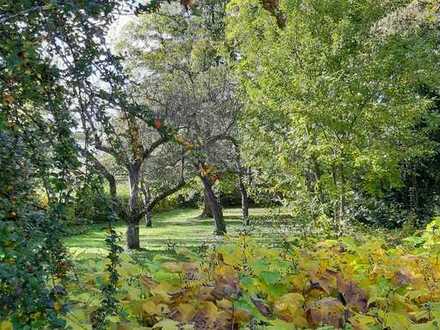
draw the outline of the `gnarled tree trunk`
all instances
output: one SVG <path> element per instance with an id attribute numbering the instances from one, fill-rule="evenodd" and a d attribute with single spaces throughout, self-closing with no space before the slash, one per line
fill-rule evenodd
<path id="1" fill-rule="evenodd" d="M 213 215 L 211 209 L 209 205 L 206 189 L 204 189 L 203 205 L 203 209 L 202 212 L 199 217 L 202 218 L 213 218 Z"/>
<path id="2" fill-rule="evenodd" d="M 214 233 L 217 235 L 224 235 L 226 232 L 226 224 L 224 220 L 222 207 L 212 188 L 212 184 L 207 176 L 200 176 L 203 183 L 206 193 L 208 203 L 212 212 L 216 228 Z"/>

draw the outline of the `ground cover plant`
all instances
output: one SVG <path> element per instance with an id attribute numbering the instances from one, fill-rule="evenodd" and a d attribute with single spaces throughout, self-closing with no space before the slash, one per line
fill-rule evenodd
<path id="1" fill-rule="evenodd" d="M 124 329 L 231 329 L 240 328 L 295 329 L 324 327 L 328 328 L 363 329 L 436 329 L 440 320 L 439 255 L 438 248 L 440 240 L 439 220 L 435 220 L 429 227 L 415 235 L 407 237 L 398 232 L 363 233 L 354 236 L 323 240 L 317 237 L 299 241 L 294 235 L 286 237 L 279 236 L 279 244 L 270 246 L 259 241 L 255 234 L 238 231 L 223 241 L 191 249 L 191 245 L 169 245 L 166 250 L 146 257 L 142 252 L 132 255 L 122 254 L 116 296 L 120 305 L 119 312 L 108 318 L 108 327 Z M 100 306 L 101 296 L 98 285 L 109 281 L 104 262 L 98 253 L 84 253 L 76 263 L 79 285 L 73 285 L 69 301 L 68 324 L 77 329 L 90 327 L 88 317 Z"/>

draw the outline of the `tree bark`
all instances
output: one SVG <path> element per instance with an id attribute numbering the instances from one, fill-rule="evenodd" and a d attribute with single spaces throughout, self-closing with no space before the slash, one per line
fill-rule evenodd
<path id="1" fill-rule="evenodd" d="M 226 224 L 224 220 L 222 208 L 212 188 L 212 184 L 207 176 L 201 176 L 202 181 L 207 195 L 208 203 L 212 212 L 216 228 L 214 233 L 217 235 L 222 235 L 226 234 Z"/>
<path id="2" fill-rule="evenodd" d="M 213 218 L 213 215 L 211 209 L 209 205 L 206 189 L 204 189 L 203 205 L 203 209 L 202 212 L 199 217 L 202 218 Z"/>
<path id="3" fill-rule="evenodd" d="M 145 219 L 146 227 L 152 227 L 152 210 L 149 205 L 146 207 L 145 214 Z"/>
<path id="4" fill-rule="evenodd" d="M 240 150 L 238 143 L 234 140 L 233 142 L 235 153 L 237 173 L 238 175 L 238 183 L 239 189 L 241 196 L 242 218 L 245 225 L 250 225 L 249 218 L 249 199 L 246 187 L 245 182 L 244 176 L 246 172 L 242 165 Z"/>
<path id="5" fill-rule="evenodd" d="M 129 167 L 129 188 L 130 192 L 128 209 L 129 209 L 128 225 L 127 232 L 127 243 L 128 249 L 140 249 L 139 236 L 139 226 L 140 202 L 139 198 L 140 190 L 140 180 L 141 168 L 140 164 L 136 163 Z"/>
<path id="6" fill-rule="evenodd" d="M 126 236 L 127 240 L 127 245 L 128 249 L 132 250 L 136 250 L 140 249 L 139 230 L 139 220 L 133 218 L 129 220 L 127 230 Z"/>

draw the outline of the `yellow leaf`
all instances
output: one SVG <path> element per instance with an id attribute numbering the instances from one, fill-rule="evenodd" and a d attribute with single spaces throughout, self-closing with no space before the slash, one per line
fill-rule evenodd
<path id="1" fill-rule="evenodd" d="M 200 305 L 200 310 L 204 312 L 202 313 L 210 320 L 215 320 L 218 314 L 218 310 L 216 305 L 212 302 L 208 301 L 209 302 L 205 302 Z"/>
<path id="2" fill-rule="evenodd" d="M 224 309 L 231 309 L 232 307 L 232 302 L 224 298 L 221 300 L 217 301 L 217 303 L 216 303 L 219 308 Z"/>
<path id="3" fill-rule="evenodd" d="M 275 321 L 271 321 L 271 325 L 267 327 L 266 328 L 266 329 L 275 330 L 296 330 L 297 328 L 295 325 L 281 320 L 273 320 Z"/>
<path id="4" fill-rule="evenodd" d="M 194 306 L 190 304 L 180 304 L 177 308 L 178 311 L 180 315 L 180 321 L 183 322 L 187 323 L 188 322 L 194 317 L 196 311 L 195 310 Z"/>
<path id="5" fill-rule="evenodd" d="M 385 313 L 383 312 L 379 312 L 379 316 L 382 318 L 385 325 L 392 330 L 405 330 L 410 329 L 411 325 L 410 321 L 405 315 L 392 312 Z"/>
<path id="6" fill-rule="evenodd" d="M 164 319 L 153 326 L 153 329 L 170 330 L 178 330 L 179 328 L 179 322 L 169 319 Z"/>
<path id="7" fill-rule="evenodd" d="M 151 289 L 151 293 L 154 295 L 156 295 L 161 298 L 164 302 L 169 302 L 170 300 L 170 295 L 167 293 L 173 290 L 173 288 L 170 284 L 166 283 L 161 283 L 155 287 Z"/>
<path id="8" fill-rule="evenodd" d="M 11 321 L 2 321 L 0 324 L 0 330 L 13 330 L 13 325 Z"/>
<path id="9" fill-rule="evenodd" d="M 293 311 L 297 311 L 295 310 L 302 309 L 304 302 L 304 298 L 301 294 L 297 293 L 289 293 L 284 295 L 277 300 L 274 305 L 275 312 L 282 312 L 290 309 Z"/>
<path id="10" fill-rule="evenodd" d="M 280 318 L 293 324 L 297 326 L 304 327 L 308 326 L 306 321 L 303 307 L 305 302 L 304 298 L 301 294 L 297 293 L 288 293 L 279 298 L 274 304 L 274 311 Z"/>
<path id="11" fill-rule="evenodd" d="M 151 301 L 147 301 L 142 303 L 142 310 L 149 315 L 158 315 L 159 313 L 158 309 L 158 305 Z"/>
<path id="12" fill-rule="evenodd" d="M 377 324 L 377 321 L 372 317 L 367 315 L 357 314 L 349 319 L 350 324 L 352 325 L 354 330 L 368 330 L 372 327 Z"/>
<path id="13" fill-rule="evenodd" d="M 182 266 L 179 264 L 175 262 L 166 262 L 162 264 L 161 267 L 167 271 L 174 273 L 177 273 L 182 272 Z"/>
<path id="14" fill-rule="evenodd" d="M 55 311 L 60 311 L 62 308 L 62 304 L 58 302 L 56 302 L 55 301 L 54 306 Z"/>
<path id="15" fill-rule="evenodd" d="M 421 324 L 417 324 L 411 325 L 410 330 L 437 330 L 438 328 L 438 321 L 429 321 L 431 322 Z"/>

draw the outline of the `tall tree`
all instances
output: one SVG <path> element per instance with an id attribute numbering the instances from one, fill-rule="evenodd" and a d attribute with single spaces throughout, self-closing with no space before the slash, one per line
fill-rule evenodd
<path id="1" fill-rule="evenodd" d="M 198 12 L 195 7 L 191 13 L 175 5 L 162 5 L 159 12 L 143 16 L 127 25 L 125 34 L 120 39 L 117 48 L 126 58 L 126 67 L 132 79 L 136 81 L 137 99 L 155 111 L 157 118 L 174 127 L 177 131 L 176 137 L 180 144 L 187 147 L 188 161 L 192 163 L 193 169 L 198 175 L 206 191 L 207 199 L 213 214 L 216 225 L 216 232 L 220 234 L 225 233 L 225 225 L 219 199 L 212 188 L 215 181 L 206 175 L 206 168 L 216 164 L 216 159 L 222 159 L 219 151 L 224 149 L 219 146 L 227 142 L 233 131 L 240 105 L 234 93 L 235 84 L 220 50 L 223 41 L 216 36 L 218 32 L 211 23 L 209 13 L 203 11 L 202 1 Z M 224 3 L 220 2 L 217 7 L 223 8 Z"/>
<path id="2" fill-rule="evenodd" d="M 300 205 L 317 205 L 311 213 L 312 218 L 324 213 L 333 218 L 336 226 L 349 215 L 349 207 L 358 191 L 381 195 L 382 187 L 397 187 L 400 183 L 400 162 L 433 150 L 424 132 L 414 132 L 415 124 L 424 119 L 433 100 L 416 92 L 421 82 L 432 87 L 438 86 L 439 78 L 436 29 L 425 20 L 425 25 L 397 34 L 378 34 L 377 29 L 386 17 L 405 7 L 411 1 L 343 1 L 309 0 L 300 2 L 291 0 L 276 1 L 276 10 L 284 15 L 285 22 L 281 25 L 267 5 L 256 0 L 230 1 L 228 23 L 228 41 L 237 48 L 239 60 L 236 66 L 247 98 L 246 115 L 243 124 L 247 136 L 245 146 L 248 159 L 253 159 L 253 165 L 259 169 L 273 190 L 281 192 L 287 202 L 302 215 L 310 212 Z M 425 6 L 434 8 L 435 4 L 428 1 Z"/>

